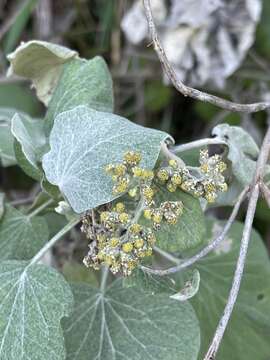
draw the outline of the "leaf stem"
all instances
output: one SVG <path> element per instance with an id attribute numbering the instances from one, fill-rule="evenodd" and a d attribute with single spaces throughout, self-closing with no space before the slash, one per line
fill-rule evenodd
<path id="1" fill-rule="evenodd" d="M 52 199 L 50 199 L 44 203 L 40 206 L 34 210 L 29 214 L 28 213 L 28 218 L 31 218 L 37 215 L 38 214 L 47 207 L 55 201 Z"/>
<path id="2" fill-rule="evenodd" d="M 183 152 L 189 150 L 196 148 L 198 148 L 209 145 L 215 145 L 213 144 L 220 145 L 226 145 L 226 142 L 221 140 L 222 139 L 214 138 L 206 138 L 204 139 L 196 140 L 191 142 L 179 145 L 177 145 L 172 148 L 172 152 L 175 153 Z"/>
<path id="3" fill-rule="evenodd" d="M 30 266 L 38 262 L 45 254 L 49 249 L 53 247 L 60 238 L 68 232 L 80 222 L 80 219 L 76 218 L 74 219 L 73 219 L 67 224 L 53 237 L 52 237 L 50 241 L 46 243 L 44 247 L 33 257 L 29 264 L 29 266 Z"/>
<path id="4" fill-rule="evenodd" d="M 171 262 L 175 264 L 178 264 L 182 261 L 173 255 L 163 250 L 156 246 L 154 246 L 154 251 L 156 252 Z"/>
<path id="5" fill-rule="evenodd" d="M 107 266 L 103 266 L 101 270 L 101 278 L 100 287 L 100 291 L 104 294 L 106 287 L 107 280 L 109 272 L 109 267 Z"/>

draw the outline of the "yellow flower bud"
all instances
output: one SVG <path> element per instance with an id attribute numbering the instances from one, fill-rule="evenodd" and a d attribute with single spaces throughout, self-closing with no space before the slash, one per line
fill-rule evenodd
<path id="1" fill-rule="evenodd" d="M 123 244 L 122 247 L 123 251 L 127 253 L 130 253 L 133 249 L 133 244 L 131 242 L 127 242 Z"/>
<path id="2" fill-rule="evenodd" d="M 137 188 L 136 187 L 131 189 L 130 189 L 128 193 L 130 197 L 135 197 L 137 194 Z"/>
<path id="3" fill-rule="evenodd" d="M 106 211 L 105 212 L 101 212 L 100 216 L 100 220 L 101 222 L 105 222 L 109 219 L 109 215 L 110 213 Z"/>
<path id="4" fill-rule="evenodd" d="M 138 234 L 142 229 L 142 226 L 140 224 L 136 223 L 132 224 L 129 228 L 129 231 L 134 234 Z"/>
<path id="5" fill-rule="evenodd" d="M 110 241 L 110 245 L 113 247 L 115 247 L 119 245 L 120 239 L 116 237 L 112 237 Z"/>
<path id="6" fill-rule="evenodd" d="M 116 212 L 120 213 L 124 212 L 125 208 L 125 206 L 122 202 L 118 202 L 115 206 L 115 208 Z"/>
<path id="7" fill-rule="evenodd" d="M 138 167 L 134 167 L 133 166 L 132 171 L 135 177 L 141 177 L 143 175 L 143 171 L 144 171 L 142 168 Z"/>
<path id="8" fill-rule="evenodd" d="M 144 217 L 149 220 L 151 219 L 152 215 L 152 210 L 150 209 L 145 209 L 144 212 Z"/>
<path id="9" fill-rule="evenodd" d="M 170 182 L 170 183 L 167 184 L 167 187 L 168 191 L 173 192 L 175 192 L 177 190 L 177 186 L 174 184 Z"/>
<path id="10" fill-rule="evenodd" d="M 180 185 L 182 181 L 182 178 L 180 174 L 174 174 L 171 178 L 171 180 L 172 184 L 176 185 Z"/>
<path id="11" fill-rule="evenodd" d="M 160 181 L 164 182 L 168 180 L 169 178 L 169 174 L 167 170 L 165 169 L 161 169 L 157 172 L 157 176 Z"/>
<path id="12" fill-rule="evenodd" d="M 136 241 L 135 239 L 134 246 L 138 249 L 142 248 L 144 244 L 144 240 L 142 239 L 137 239 Z"/>
<path id="13" fill-rule="evenodd" d="M 178 165 L 176 160 L 174 159 L 170 159 L 169 162 L 169 164 L 172 168 L 177 169 Z"/>
<path id="14" fill-rule="evenodd" d="M 117 164 L 114 169 L 114 174 L 118 176 L 122 176 L 126 173 L 127 169 L 125 165 L 123 164 Z"/>
<path id="15" fill-rule="evenodd" d="M 124 213 L 119 214 L 119 219 L 120 223 L 125 224 L 129 221 L 129 215 L 127 213 L 123 212 Z"/>
<path id="16" fill-rule="evenodd" d="M 124 154 L 124 159 L 126 162 L 127 163 L 131 165 L 136 165 L 141 161 L 141 157 L 140 153 L 131 151 L 129 151 Z"/>

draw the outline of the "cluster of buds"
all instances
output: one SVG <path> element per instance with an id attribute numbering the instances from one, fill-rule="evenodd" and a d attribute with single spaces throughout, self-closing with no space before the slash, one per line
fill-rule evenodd
<path id="1" fill-rule="evenodd" d="M 161 183 L 166 184 L 167 189 L 171 192 L 175 192 L 178 188 L 192 194 L 194 196 L 204 198 L 210 203 L 215 202 L 219 192 L 223 192 L 227 191 L 227 186 L 223 173 L 226 169 L 226 165 L 222 160 L 220 155 L 209 156 L 207 149 L 200 151 L 200 159 L 199 157 L 201 177 L 198 178 L 192 175 L 186 167 L 179 167 L 176 160 L 169 160 L 169 166 L 158 169 L 157 176 Z"/>
<path id="2" fill-rule="evenodd" d="M 168 166 L 159 168 L 156 172 L 139 167 L 141 157 L 139 153 L 131 151 L 125 152 L 122 163 L 106 165 L 106 172 L 110 174 L 114 182 L 113 191 L 115 195 L 129 194 L 135 206 L 135 210 L 127 210 L 123 202 L 118 202 L 113 207 L 106 211 L 95 209 L 95 220 L 91 213 L 86 213 L 82 220 L 82 230 L 90 241 L 88 254 L 84 257 L 84 264 L 88 267 L 99 269 L 101 265 L 106 264 L 114 274 L 121 273 L 125 276 L 130 275 L 133 269 L 138 266 L 142 259 L 152 254 L 154 244 L 156 240 L 155 234 L 161 227 L 161 223 L 164 222 L 170 225 L 175 225 L 183 212 L 183 203 L 179 201 L 165 201 L 157 205 L 155 196 L 162 184 L 170 192 L 174 192 L 178 189 L 188 192 L 195 196 L 204 198 L 209 202 L 215 201 L 218 191 L 226 191 L 227 187 L 223 174 L 227 166 L 218 154 L 210 157 L 207 150 L 202 150 L 200 154 L 200 178 L 194 177 L 186 167 L 180 167 L 176 160 L 170 160 Z M 142 214 L 148 220 L 147 225 L 142 225 L 138 222 Z"/>
<path id="3" fill-rule="evenodd" d="M 155 240 L 155 236 L 152 230 L 137 223 L 133 223 L 128 215 L 125 211 L 125 207 L 123 203 L 117 203 L 115 207 L 110 211 L 104 211 L 99 213 L 98 224 L 93 225 L 90 214 L 86 214 L 83 219 L 81 229 L 91 241 L 89 245 L 89 251 L 82 262 L 88 267 L 92 267 L 98 270 L 102 264 L 109 266 L 111 272 L 115 274 L 120 272 L 125 276 L 130 275 L 132 271 L 144 257 L 152 255 L 153 247 Z"/>

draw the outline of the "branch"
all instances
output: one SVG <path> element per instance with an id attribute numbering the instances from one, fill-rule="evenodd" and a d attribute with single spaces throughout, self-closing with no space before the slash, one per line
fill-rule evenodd
<path id="1" fill-rule="evenodd" d="M 209 94 L 187 86 L 178 78 L 173 68 L 169 62 L 164 50 L 160 42 L 154 22 L 150 4 L 150 0 L 143 0 L 146 16 L 148 23 L 151 38 L 156 52 L 158 56 L 162 66 L 166 74 L 176 89 L 182 94 L 201 101 L 210 103 L 223 109 L 235 112 L 242 112 L 251 113 L 260 111 L 266 109 L 270 107 L 270 102 L 262 102 L 250 104 L 243 104 L 235 103 L 213 95 Z"/>
<path id="2" fill-rule="evenodd" d="M 175 153 L 182 152 L 196 148 L 199 148 L 204 146 L 213 145 L 227 145 L 227 143 L 226 142 L 216 138 L 207 138 L 203 139 L 197 140 L 191 142 L 179 145 L 174 146 L 171 150 Z"/>
<path id="3" fill-rule="evenodd" d="M 202 249 L 199 253 L 175 266 L 167 269 L 162 270 L 156 269 L 152 269 L 144 266 L 140 266 L 142 270 L 149 273 L 161 276 L 169 275 L 170 274 L 175 273 L 188 267 L 192 265 L 198 261 L 205 256 L 219 245 L 224 239 L 231 227 L 236 217 L 242 202 L 246 196 L 249 188 L 245 188 L 240 195 L 237 201 L 227 222 L 219 236 L 208 245 Z"/>
<path id="4" fill-rule="evenodd" d="M 244 267 L 249 243 L 251 234 L 252 226 L 256 209 L 259 193 L 259 187 L 264 174 L 265 168 L 270 151 L 270 126 L 269 126 L 263 142 L 257 162 L 256 171 L 251 188 L 250 196 L 241 243 L 240 250 L 232 285 L 225 309 L 217 327 L 216 331 L 208 351 L 203 360 L 214 360 L 228 323 L 232 313 L 235 303 L 237 299 L 243 274 Z"/>

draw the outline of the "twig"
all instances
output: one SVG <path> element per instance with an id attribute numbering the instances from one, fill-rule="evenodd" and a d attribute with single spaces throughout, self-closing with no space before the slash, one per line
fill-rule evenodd
<path id="1" fill-rule="evenodd" d="M 209 145 L 227 145 L 226 142 L 219 139 L 213 138 L 207 138 L 203 139 L 190 142 L 185 144 L 174 146 L 172 149 L 173 152 L 176 153 L 182 152 L 196 148 L 197 148 Z"/>
<path id="2" fill-rule="evenodd" d="M 0 30 L 0 40 L 1 40 L 7 31 L 8 31 L 15 21 L 17 17 L 21 12 L 24 7 L 27 3 L 28 2 L 27 0 L 22 4 L 18 4 L 18 5 L 15 10 L 6 20 L 3 24 Z"/>
<path id="3" fill-rule="evenodd" d="M 219 97 L 198 90 L 187 86 L 178 78 L 173 68 L 169 62 L 163 47 L 160 42 L 154 22 L 151 8 L 150 4 L 150 0 L 143 0 L 144 6 L 149 28 L 152 41 L 155 50 L 158 56 L 162 66 L 166 74 L 176 89 L 182 94 L 201 101 L 210 103 L 223 109 L 235 112 L 242 112 L 251 113 L 260 111 L 270 107 L 270 102 L 262 102 L 250 104 L 243 104 L 235 103 Z"/>
<path id="4" fill-rule="evenodd" d="M 269 208 L 270 208 L 270 189 L 266 186 L 267 185 L 263 182 L 260 183 L 260 188 L 262 193 Z"/>
<path id="5" fill-rule="evenodd" d="M 140 266 L 142 270 L 149 273 L 161 276 L 169 275 L 170 274 L 175 273 L 188 267 L 192 265 L 204 257 L 210 252 L 218 246 L 224 239 L 232 225 L 236 217 L 240 207 L 248 192 L 248 188 L 245 188 L 240 195 L 233 209 L 231 214 L 222 231 L 219 236 L 208 245 L 201 250 L 200 252 L 188 259 L 183 260 L 180 264 L 170 268 L 161 270 L 157 269 L 152 269 L 144 266 Z"/>
<path id="6" fill-rule="evenodd" d="M 217 327 L 216 331 L 208 351 L 203 360 L 214 360 L 228 323 L 232 313 L 235 303 L 237 299 L 243 274 L 244 267 L 249 243 L 255 213 L 259 194 L 259 185 L 264 175 L 265 167 L 270 151 L 270 126 L 269 126 L 264 139 L 259 155 L 256 168 L 256 172 L 251 187 L 250 197 L 247 212 L 240 248 L 240 250 L 232 285 L 228 299 L 222 316 Z"/>

